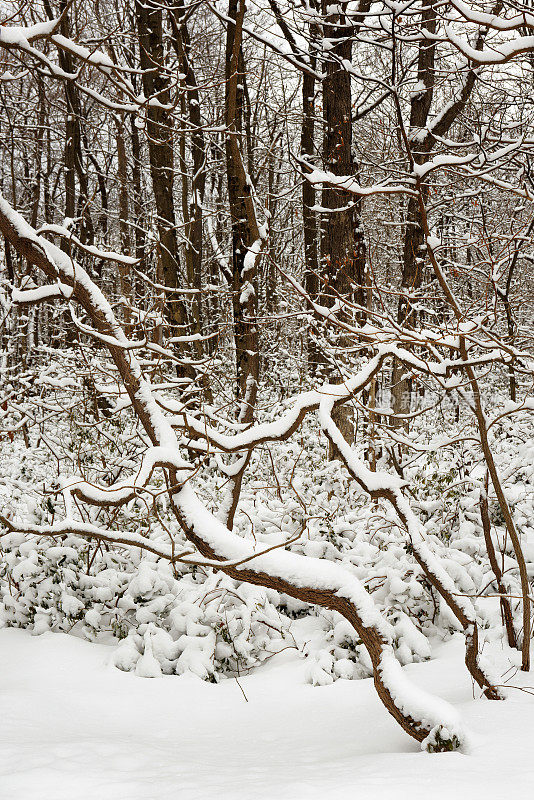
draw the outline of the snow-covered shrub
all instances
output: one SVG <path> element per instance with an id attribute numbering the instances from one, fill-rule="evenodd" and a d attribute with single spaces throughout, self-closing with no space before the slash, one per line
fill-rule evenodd
<path id="1" fill-rule="evenodd" d="M 144 670 L 146 666 L 139 667 L 139 660 L 150 647 L 164 674 L 180 674 L 189 670 L 204 680 L 216 681 L 221 675 L 238 674 L 256 665 L 285 646 L 289 621 L 276 608 L 277 594 L 244 584 L 239 585 L 231 579 L 211 571 L 187 573 L 178 579 L 174 578 L 166 564 L 151 562 L 144 560 L 117 605 L 124 611 L 123 620 L 130 625 L 129 634 L 118 647 L 115 659 L 116 666 L 124 670 Z"/>
<path id="2" fill-rule="evenodd" d="M 276 592 L 238 583 L 208 568 L 184 568 L 174 571 L 169 563 L 149 554 L 141 555 L 91 543 L 77 536 L 65 535 L 60 541 L 7 532 L 3 535 L 0 565 L 0 624 L 27 628 L 37 635 L 48 630 L 72 632 L 92 640 L 119 641 L 114 660 L 119 668 L 145 677 L 191 671 L 204 680 L 217 681 L 221 676 L 238 674 L 249 669 L 287 645 L 289 620 L 277 607 L 280 598 Z M 55 500 L 37 495 L 31 481 L 34 458 L 26 456 L 23 469 L 28 473 L 28 483 L 10 484 L 11 493 L 26 520 L 38 524 L 50 522 L 56 512 Z M 21 453 L 14 447 L 11 461 L 5 464 L 5 481 L 17 470 L 16 459 Z M 140 521 L 133 504 L 122 523 L 135 525 Z"/>
<path id="3" fill-rule="evenodd" d="M 205 567 L 172 565 L 153 556 L 67 535 L 54 540 L 4 532 L 0 562 L 0 624 L 24 627 L 38 633 L 48 630 L 63 631 L 113 645 L 116 667 L 145 677 L 192 672 L 208 682 L 247 671 L 285 647 L 296 647 L 307 660 L 307 680 L 316 685 L 371 675 L 369 656 L 352 627 L 337 613 L 319 609 L 276 592 L 242 584 Z M 299 436 L 282 443 L 269 455 L 265 449 L 255 450 L 244 483 L 234 531 L 266 548 L 302 534 L 289 548 L 295 552 L 341 564 L 363 583 L 392 626 L 393 646 L 402 665 L 430 658 L 430 639 L 446 637 L 458 630 L 457 621 L 423 575 L 397 518 L 387 503 L 369 501 L 338 462 L 325 462 L 325 444 L 313 416 L 305 420 Z M 475 598 L 478 593 L 495 594 L 494 577 L 489 565 L 480 517 L 479 498 L 485 475 L 480 453 L 471 441 L 446 449 L 425 446 L 404 472 L 414 491 L 411 501 L 425 528 L 428 542 L 455 581 L 459 592 Z M 134 474 L 143 445 L 132 420 L 102 417 L 97 430 L 90 410 L 53 422 L 46 437 L 74 473 L 82 460 L 86 477 L 105 483 Z M 13 513 L 26 521 L 44 525 L 65 514 L 55 460 L 33 432 L 33 447 L 25 449 L 20 438 L 3 446 L 1 456 L 0 504 L 4 513 Z M 530 428 L 494 427 L 492 445 L 528 562 L 534 562 L 534 442 Z M 169 530 L 179 546 L 185 543 L 160 494 L 157 520 L 139 498 L 131 501 L 118 512 L 95 511 L 98 523 L 168 541 Z M 516 596 L 520 590 L 514 553 L 491 496 L 492 533 L 510 592 Z M 204 501 L 215 511 L 225 500 L 226 478 L 212 468 L 195 484 Z M 498 602 L 492 597 L 477 600 L 482 640 L 503 635 Z M 51 364 L 40 379 L 57 398 L 70 378 Z M 419 423 L 414 432 L 425 445 L 435 441 L 434 427 Z M 275 397 L 264 415 L 266 421 L 282 411 L 284 402 Z M 355 448 L 361 457 L 366 442 L 356 442 Z M 59 494 L 43 493 L 43 479 L 48 492 L 55 487 Z M 156 488 L 162 476 L 154 475 Z"/>

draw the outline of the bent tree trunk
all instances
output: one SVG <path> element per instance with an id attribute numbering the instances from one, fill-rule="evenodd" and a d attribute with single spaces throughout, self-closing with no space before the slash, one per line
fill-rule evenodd
<path id="1" fill-rule="evenodd" d="M 372 663 L 374 685 L 381 701 L 405 732 L 431 749 L 453 750 L 461 744 L 462 732 L 454 713 L 445 721 L 433 707 L 434 698 L 417 688 L 408 680 L 394 654 L 388 629 L 389 625 L 361 585 L 350 587 L 343 586 L 343 580 L 349 578 L 349 574 L 340 575 L 341 579 L 337 585 L 337 576 L 330 577 L 328 568 L 323 572 L 326 565 L 318 559 L 296 556 L 311 564 L 302 564 L 303 579 L 315 578 L 315 585 L 299 585 L 298 578 L 290 581 L 285 577 L 283 561 L 279 572 L 221 565 L 220 569 L 232 578 L 279 591 L 299 600 L 338 612 L 352 625 L 367 650 Z M 188 540 L 192 542 L 201 554 L 210 559 L 221 559 L 221 554 L 202 534 L 194 522 L 195 514 L 189 510 L 189 497 L 185 506 L 173 497 L 173 510 Z M 171 484 L 176 484 L 176 477 L 171 475 Z M 363 595 L 355 599 L 359 589 Z M 295 555 L 284 552 L 283 557 Z M 454 710 L 446 704 L 447 712 Z M 329 583 L 328 588 L 324 588 L 324 583 Z"/>
<path id="2" fill-rule="evenodd" d="M 398 483 L 387 474 L 369 471 L 367 467 L 361 463 L 333 419 L 334 398 L 326 396 L 319 406 L 319 415 L 322 428 L 329 440 L 332 452 L 343 461 L 352 479 L 374 500 L 381 498 L 389 502 L 394 509 L 409 538 L 409 545 L 412 553 L 427 579 L 438 592 L 462 626 L 466 641 L 465 663 L 473 679 L 479 686 L 488 699 L 501 700 L 502 696 L 480 662 L 478 648 L 478 626 L 476 612 L 470 601 L 458 594 L 454 582 L 435 556 L 429 549 L 423 535 L 420 524 L 401 491 Z"/>
<path id="3" fill-rule="evenodd" d="M 411 683 L 394 656 L 391 644 L 391 629 L 364 588 L 354 576 L 338 565 L 288 552 L 266 553 L 256 556 L 251 543 L 232 533 L 200 502 L 187 482 L 183 485 L 177 467 L 166 466 L 172 508 L 185 536 L 206 557 L 215 559 L 214 566 L 234 578 L 279 590 L 299 599 L 338 611 L 353 625 L 369 653 L 373 666 L 375 687 L 384 706 L 410 736 L 434 750 L 450 750 L 461 744 L 462 732 L 453 709 L 442 701 L 438 703 Z M 144 379 L 140 366 L 109 303 L 84 270 L 59 250 L 41 237 L 0 197 L 0 230 L 19 255 L 43 272 L 53 286 L 57 281 L 72 288 L 71 300 L 78 302 L 88 314 L 97 333 L 106 337 L 107 348 L 118 370 L 135 412 L 154 448 L 162 447 L 167 462 L 169 450 L 176 450 L 176 463 L 180 460 L 178 443 L 172 428 L 152 397 L 150 386 Z M 101 505 L 113 504 L 112 493 L 105 491 L 100 494 L 91 486 L 84 500 Z M 52 526 L 47 530 L 36 528 L 34 533 L 54 535 Z M 77 485 L 78 495 L 83 494 L 82 487 Z M 93 538 L 94 531 L 84 533 Z M 25 526 L 26 531 L 31 532 L 31 526 Z M 121 495 L 118 504 L 125 502 Z"/>

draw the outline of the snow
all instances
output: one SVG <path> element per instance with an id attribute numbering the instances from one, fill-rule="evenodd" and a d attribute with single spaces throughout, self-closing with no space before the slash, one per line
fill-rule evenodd
<path id="1" fill-rule="evenodd" d="M 452 167 L 472 163 L 478 156 L 472 154 L 465 156 L 456 156 L 452 154 L 441 154 L 435 156 L 433 159 L 421 165 L 415 164 L 413 168 L 413 171 L 416 176 L 421 179 L 425 177 L 428 173 L 440 167 Z"/>
<path id="2" fill-rule="evenodd" d="M 315 689 L 304 683 L 305 662 L 294 650 L 279 654 L 257 672 L 238 679 L 246 698 L 235 680 L 212 685 L 187 674 L 150 681 L 118 670 L 112 664 L 113 647 L 91 644 L 64 634 L 46 633 L 37 638 L 17 629 L 0 629 L 0 688 L 4 722 L 0 734 L 0 796 L 20 800 L 86 800 L 89 796 L 105 800 L 204 800 L 213 796 L 221 800 L 344 800 L 354 796 L 383 800 L 441 800 L 479 798 L 501 800 L 513 794 L 530 796 L 534 782 L 531 742 L 534 735 L 533 697 L 515 690 L 504 704 L 474 699 L 464 664 L 461 636 L 436 649 L 436 660 L 403 668 L 424 690 L 439 691 L 460 710 L 470 729 L 469 753 L 423 754 L 387 714 L 378 699 L 371 680 L 344 681 Z M 529 677 L 517 675 L 511 683 L 529 683 Z"/>
<path id="3" fill-rule="evenodd" d="M 472 47 L 468 42 L 457 35 L 453 30 L 451 26 L 446 26 L 445 33 L 448 39 L 465 57 L 478 64 L 493 64 L 504 63 L 522 53 L 531 51 L 534 47 L 534 36 L 520 36 L 511 41 L 505 42 L 498 46 L 494 46 L 485 50 L 478 50 Z"/>
<path id="4" fill-rule="evenodd" d="M 352 602 L 363 624 L 368 627 L 375 626 L 387 642 L 391 635 L 391 627 L 381 615 L 371 597 L 356 578 L 340 566 L 325 560 L 308 557 L 278 549 L 270 552 L 261 552 L 257 557 L 253 557 L 256 549 L 247 541 L 229 531 L 198 499 L 190 484 L 187 484 L 174 495 L 174 500 L 197 535 L 213 549 L 215 553 L 223 558 L 237 562 L 247 559 L 247 567 L 257 572 L 263 572 L 294 584 L 299 587 L 333 591 Z"/>
<path id="5" fill-rule="evenodd" d="M 465 19 L 481 25 L 494 28 L 501 31 L 518 29 L 529 26 L 534 28 L 534 15 L 530 13 L 526 10 L 526 3 L 522 13 L 505 19 L 492 14 L 482 13 L 472 8 L 461 0 L 451 0 L 452 6 L 458 10 Z"/>
<path id="6" fill-rule="evenodd" d="M 170 447 L 151 447 L 146 452 L 136 477 L 116 484 L 112 487 L 101 488 L 92 485 L 81 479 L 72 479 L 64 482 L 64 492 L 71 492 L 76 488 L 83 492 L 84 497 L 90 498 L 94 501 L 112 504 L 117 503 L 128 498 L 145 487 L 155 467 L 162 464 L 174 467 L 178 472 L 185 471 L 186 475 L 191 472 L 192 468 L 190 464 L 180 457 L 176 450 Z"/>
<path id="7" fill-rule="evenodd" d="M 105 54 L 100 51 L 92 51 L 59 34 L 55 34 L 51 39 L 60 47 L 69 51 L 81 59 L 96 65 L 110 69 L 114 67 L 114 62 Z"/>
<path id="8" fill-rule="evenodd" d="M 338 187 L 359 197 L 368 196 L 376 194 L 414 194 L 411 190 L 401 185 L 384 183 L 365 187 L 361 186 L 357 180 L 351 176 L 337 176 L 331 172 L 312 168 L 312 165 L 301 158 L 300 160 L 302 164 L 308 167 L 311 171 L 303 176 L 313 185 L 317 184 Z"/>
<path id="9" fill-rule="evenodd" d="M 97 247 L 83 243 L 76 237 L 72 233 L 69 229 L 66 219 L 64 225 L 56 225 L 48 224 L 41 227 L 36 233 L 39 235 L 46 233 L 56 234 L 61 236 L 80 247 L 93 256 L 106 260 L 110 260 L 127 265 L 135 265 L 139 262 L 135 258 L 111 251 L 101 249 Z M 73 225 L 73 220 L 69 220 L 70 224 Z"/>
<path id="10" fill-rule="evenodd" d="M 72 294 L 73 290 L 70 286 L 58 282 L 58 285 L 43 286 L 25 290 L 21 290 L 14 288 L 11 295 L 13 303 L 36 303 L 56 298 L 69 298 Z"/>
<path id="11" fill-rule="evenodd" d="M 387 353 L 387 349 L 378 347 L 380 354 L 370 359 L 349 379 L 342 384 L 332 384 L 326 383 L 316 390 L 304 392 L 292 398 L 288 409 L 274 421 L 270 423 L 262 423 L 252 426 L 242 433 L 231 436 L 220 433 L 206 424 L 203 419 L 201 423 L 194 416 L 186 415 L 187 425 L 201 434 L 205 434 L 219 446 L 230 451 L 239 449 L 251 444 L 271 439 L 281 439 L 298 421 L 302 413 L 309 409 L 317 407 L 325 397 L 332 398 L 347 398 L 366 385 L 379 368 Z"/>
<path id="12" fill-rule="evenodd" d="M 261 248 L 261 239 L 258 237 L 248 249 L 245 255 L 242 271 L 243 278 L 254 273 Z M 246 302 L 241 299 L 240 303 Z"/>
<path id="13" fill-rule="evenodd" d="M 49 38 L 52 31 L 58 26 L 58 19 L 45 22 L 38 23 L 32 26 L 14 26 L 0 25 L 0 47 L 20 49 L 33 56 L 39 61 L 47 66 L 52 74 L 56 77 L 69 80 L 77 77 L 77 73 L 70 74 L 65 72 L 48 59 L 43 53 L 31 46 L 30 42 L 43 38 Z"/>
<path id="14" fill-rule="evenodd" d="M 42 22 L 29 26 L 7 26 L 3 24 L 0 27 L 0 44 L 8 46 L 13 45 L 19 46 L 23 48 L 27 48 L 29 42 L 41 38 L 45 38 L 51 35 L 60 22 L 57 18 L 46 22 Z"/>
<path id="15" fill-rule="evenodd" d="M 426 92 L 427 88 L 423 80 L 418 80 L 411 90 L 409 94 L 410 98 L 414 98 Z"/>
<path id="16" fill-rule="evenodd" d="M 248 281 L 243 284 L 240 295 L 239 301 L 242 306 L 246 306 L 250 299 L 255 296 L 255 291 L 253 285 Z"/>

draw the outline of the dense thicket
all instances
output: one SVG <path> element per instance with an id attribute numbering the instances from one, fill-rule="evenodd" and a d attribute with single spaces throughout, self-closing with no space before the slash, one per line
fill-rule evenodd
<path id="1" fill-rule="evenodd" d="M 379 697 L 404 729 L 430 749 L 454 749 L 463 739 L 453 714 L 407 686 L 399 664 L 430 656 L 429 639 L 462 630 L 466 641 L 466 667 L 487 698 L 500 699 L 499 682 L 482 656 L 484 640 L 501 637 L 522 652 L 522 668 L 528 671 L 531 629 L 532 399 L 533 122 L 534 15 L 517 3 L 411 2 L 202 2 L 159 0 L 47 0 L 14 6 L 0 1 L 0 66 L 1 396 L 5 483 L 0 579 L 0 618 L 6 624 L 72 630 L 93 639 L 110 633 L 121 640 L 116 665 L 148 676 L 192 670 L 211 681 L 250 668 L 285 646 L 298 646 L 309 659 L 312 683 L 373 674 Z"/>

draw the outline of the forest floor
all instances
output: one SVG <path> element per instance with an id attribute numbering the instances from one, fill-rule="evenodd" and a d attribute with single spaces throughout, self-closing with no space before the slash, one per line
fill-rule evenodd
<path id="1" fill-rule="evenodd" d="M 429 755 L 408 738 L 382 708 L 370 679 L 355 681 L 338 680 L 330 686 L 312 687 L 304 679 L 306 661 L 294 649 L 278 654 L 253 674 L 211 685 L 190 674 L 150 680 L 116 670 L 111 661 L 112 648 L 56 632 L 35 637 L 23 629 L 0 629 L 0 800 L 213 800 L 295 800 L 402 799 L 504 800 L 512 795 L 531 797 L 534 791 L 534 695 L 511 687 L 505 703 L 474 699 L 471 682 L 463 663 L 463 640 L 459 634 L 436 648 L 433 660 L 404 667 L 420 686 L 449 700 L 460 710 L 470 735 L 467 752 Z M 534 675 L 508 673 L 509 685 L 527 687 L 534 684 Z M 510 653 L 500 653 L 502 670 L 510 663 Z"/>

